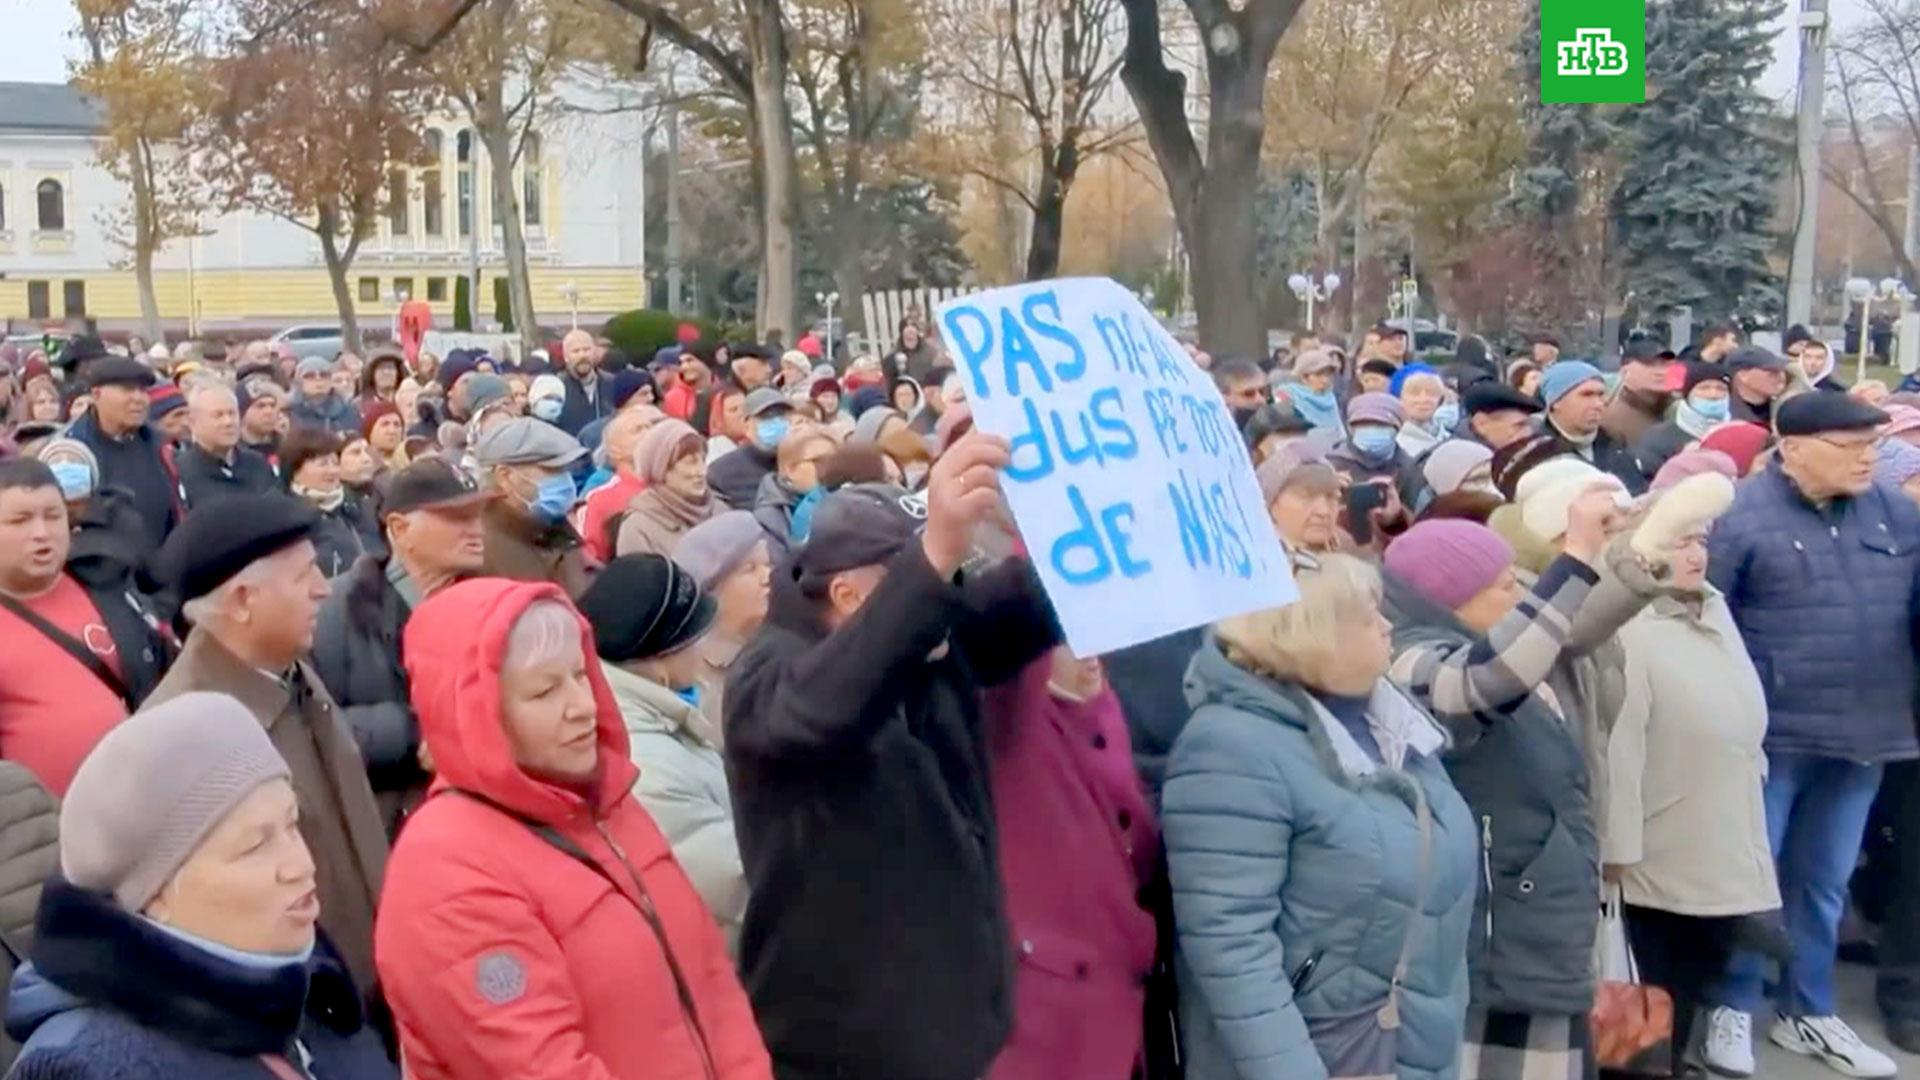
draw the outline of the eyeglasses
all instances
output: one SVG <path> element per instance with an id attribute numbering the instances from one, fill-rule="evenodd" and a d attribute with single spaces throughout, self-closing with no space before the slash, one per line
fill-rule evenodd
<path id="1" fill-rule="evenodd" d="M 1825 444 L 1847 453 L 1864 456 L 1877 453 L 1880 441 L 1878 437 L 1865 441 L 1842 441 L 1822 436 L 1811 436 L 1814 440 Z"/>

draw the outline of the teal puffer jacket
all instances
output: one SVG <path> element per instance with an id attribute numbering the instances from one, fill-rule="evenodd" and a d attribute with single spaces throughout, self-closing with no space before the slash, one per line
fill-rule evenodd
<path id="1" fill-rule="evenodd" d="M 1233 665 L 1210 640 L 1197 654 L 1187 676 L 1188 699 L 1196 711 L 1173 748 L 1163 795 L 1163 825 L 1174 892 L 1183 1026 L 1189 1080 L 1312 1080 L 1329 1075 L 1316 1041 L 1334 1018 L 1379 1005 L 1386 997 L 1404 942 L 1411 940 L 1407 975 L 1398 995 L 1397 1075 L 1405 1080 L 1455 1077 L 1468 1001 L 1467 942 L 1477 882 L 1477 836 L 1471 816 L 1438 761 L 1445 735 L 1417 705 L 1383 679 L 1368 710 L 1381 746 L 1408 743 L 1402 768 L 1375 765 L 1347 730 L 1301 688 L 1269 681 Z M 1421 843 L 1416 807 L 1423 796 L 1432 816 L 1427 881 L 1420 885 Z"/>

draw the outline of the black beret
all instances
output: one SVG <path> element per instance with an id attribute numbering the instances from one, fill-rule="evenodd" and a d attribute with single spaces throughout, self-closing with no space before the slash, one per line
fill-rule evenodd
<path id="1" fill-rule="evenodd" d="M 111 385 L 131 385 L 150 388 L 158 380 L 155 372 L 143 362 L 126 357 L 106 356 L 90 363 L 85 372 L 85 381 L 89 388 Z"/>
<path id="2" fill-rule="evenodd" d="M 1531 414 L 1541 412 L 1544 407 L 1540 400 L 1498 380 L 1483 380 L 1470 386 L 1462 396 L 1462 411 L 1467 416 L 1506 410 L 1518 410 Z"/>
<path id="3" fill-rule="evenodd" d="M 715 600 L 702 592 L 692 574 L 664 556 L 649 553 L 617 557 L 606 565 L 578 600 L 578 607 L 593 629 L 596 651 L 601 658 L 614 663 L 645 659 L 672 653 L 695 642 L 711 627 L 718 609 Z"/>
<path id="4" fill-rule="evenodd" d="M 1775 423 L 1780 436 L 1803 436 L 1842 431 L 1872 430 L 1888 422 L 1891 418 L 1885 411 L 1845 394 L 1809 392 L 1795 395 L 1776 406 Z"/>
<path id="5" fill-rule="evenodd" d="M 155 557 L 154 574 L 160 583 L 175 590 L 182 602 L 207 595 L 252 563 L 308 538 L 320 519 L 318 510 L 303 500 L 277 493 L 235 495 L 189 514 L 169 536 Z"/>

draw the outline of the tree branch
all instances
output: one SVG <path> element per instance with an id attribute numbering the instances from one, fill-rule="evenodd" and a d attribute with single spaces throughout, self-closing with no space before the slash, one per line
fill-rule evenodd
<path id="1" fill-rule="evenodd" d="M 644 21 L 658 35 L 682 50 L 703 61 L 741 99 L 751 102 L 753 96 L 751 78 L 743 60 L 711 39 L 701 36 L 675 15 L 653 0 L 605 0 L 610 4 Z M 470 3 L 476 0 L 462 0 Z"/>

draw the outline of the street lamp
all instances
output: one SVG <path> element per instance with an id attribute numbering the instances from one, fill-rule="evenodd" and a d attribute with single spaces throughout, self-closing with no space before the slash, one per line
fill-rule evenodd
<path id="1" fill-rule="evenodd" d="M 840 298 L 838 292 L 816 293 L 816 301 L 824 308 L 826 324 L 825 359 L 828 364 L 834 364 L 834 309 Z"/>
<path id="2" fill-rule="evenodd" d="M 572 282 L 568 282 L 560 286 L 558 291 L 569 303 L 571 310 L 572 329 L 579 329 L 578 314 L 579 288 Z"/>
<path id="3" fill-rule="evenodd" d="M 1288 286 L 1297 298 L 1306 304 L 1307 312 L 1307 331 L 1314 332 L 1315 310 L 1317 304 L 1329 301 L 1342 282 L 1337 273 L 1327 273 L 1318 282 L 1310 274 L 1297 272 L 1287 278 Z"/>
<path id="4" fill-rule="evenodd" d="M 1863 381 L 1866 376 L 1866 361 L 1870 337 L 1870 310 L 1874 301 L 1906 303 L 1912 300 L 1914 295 L 1904 283 L 1892 277 L 1884 278 L 1876 284 L 1864 278 L 1855 277 L 1845 283 L 1845 292 L 1850 301 L 1859 305 L 1860 312 L 1856 378 Z"/>

